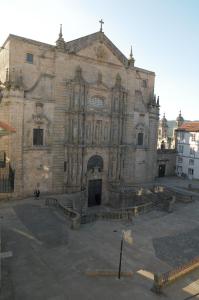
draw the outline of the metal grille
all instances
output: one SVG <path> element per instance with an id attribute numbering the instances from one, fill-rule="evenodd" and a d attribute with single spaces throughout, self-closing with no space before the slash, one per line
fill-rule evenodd
<path id="1" fill-rule="evenodd" d="M 5 172 L 5 169 L 0 169 L 0 193 L 7 193 L 14 192 L 14 183 L 15 175 L 14 171 L 9 164 L 8 168 L 8 172 Z"/>

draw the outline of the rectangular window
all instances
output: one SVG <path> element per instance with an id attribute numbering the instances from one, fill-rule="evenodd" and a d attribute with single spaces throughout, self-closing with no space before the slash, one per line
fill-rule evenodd
<path id="1" fill-rule="evenodd" d="M 195 151 L 194 148 L 190 147 L 190 153 L 191 155 L 195 155 Z"/>
<path id="2" fill-rule="evenodd" d="M 26 53 L 26 62 L 33 64 L 33 54 L 30 53 Z"/>
<path id="3" fill-rule="evenodd" d="M 36 146 L 42 146 L 43 144 L 43 129 L 37 128 L 35 129 L 33 129 L 33 145 Z"/>
<path id="4" fill-rule="evenodd" d="M 196 134 L 192 134 L 191 137 L 191 141 L 196 141 Z"/>
<path id="5" fill-rule="evenodd" d="M 137 144 L 139 145 L 143 145 L 143 133 L 139 132 L 141 133 L 138 133 Z"/>
<path id="6" fill-rule="evenodd" d="M 194 169 L 190 168 L 188 168 L 188 174 L 190 175 L 194 175 Z"/>
<path id="7" fill-rule="evenodd" d="M 194 165 L 194 159 L 189 159 L 189 165 Z"/>
<path id="8" fill-rule="evenodd" d="M 66 172 L 67 168 L 67 163 L 68 162 L 64 161 L 64 172 Z"/>
<path id="9" fill-rule="evenodd" d="M 147 80 L 142 80 L 142 86 L 143 88 L 147 88 Z"/>
<path id="10" fill-rule="evenodd" d="M 178 147 L 178 151 L 179 153 L 183 153 L 183 145 L 179 145 Z"/>
<path id="11" fill-rule="evenodd" d="M 183 173 L 182 172 L 182 166 L 178 166 L 178 164 L 176 167 L 178 175 L 179 174 Z"/>
<path id="12" fill-rule="evenodd" d="M 180 140 L 183 141 L 184 139 L 184 132 L 180 132 L 179 137 L 180 135 Z"/>
<path id="13" fill-rule="evenodd" d="M 183 158 L 179 156 L 178 159 L 178 163 L 182 163 L 183 162 Z"/>

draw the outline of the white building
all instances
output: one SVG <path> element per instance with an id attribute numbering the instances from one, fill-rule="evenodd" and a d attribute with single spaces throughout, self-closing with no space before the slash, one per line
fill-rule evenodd
<path id="1" fill-rule="evenodd" d="M 183 124 L 176 130 L 177 146 L 177 151 L 178 151 L 176 159 L 176 170 L 177 176 L 187 176 L 191 179 L 199 179 L 199 122 L 187 122 Z"/>

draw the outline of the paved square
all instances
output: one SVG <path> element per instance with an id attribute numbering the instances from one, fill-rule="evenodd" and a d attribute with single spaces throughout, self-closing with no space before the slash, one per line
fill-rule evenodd
<path id="1" fill-rule="evenodd" d="M 149 213 L 135 217 L 132 223 L 116 221 L 99 221 L 95 223 L 84 225 L 77 231 L 71 230 L 68 222 L 62 212 L 57 208 L 45 207 L 43 199 L 37 200 L 28 199 L 23 201 L 3 203 L 0 204 L 0 211 L 3 235 L 2 239 L 3 245 L 2 252 L 12 251 L 13 256 L 2 260 L 3 285 L 0 300 L 63 300 L 73 300 L 80 299 L 84 300 L 113 299 L 159 299 L 163 297 L 153 294 L 150 289 L 152 285 L 151 273 L 168 271 L 173 267 L 185 262 L 199 254 L 199 204 L 197 200 L 188 204 L 176 203 L 174 212 L 169 214 L 159 210 L 155 210 Z M 118 270 L 121 231 L 128 228 L 132 230 L 134 241 L 133 245 L 124 245 L 122 271 L 133 271 L 133 277 L 119 279 L 112 277 L 90 277 L 85 275 L 85 271 L 106 270 Z M 195 271 L 165 289 L 164 292 L 168 299 L 184 299 L 192 294 L 199 292 L 199 271 Z"/>

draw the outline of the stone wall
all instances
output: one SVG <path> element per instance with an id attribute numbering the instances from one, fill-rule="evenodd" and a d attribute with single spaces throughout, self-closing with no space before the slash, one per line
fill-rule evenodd
<path id="1" fill-rule="evenodd" d="M 158 149 L 157 152 L 157 162 L 156 175 L 158 178 L 159 174 L 159 166 L 161 165 L 165 165 L 165 176 L 174 176 L 175 174 L 176 155 L 176 150 L 174 149 Z"/>

